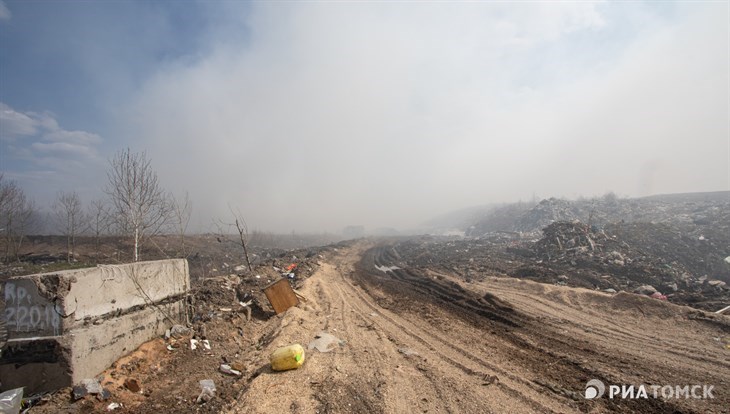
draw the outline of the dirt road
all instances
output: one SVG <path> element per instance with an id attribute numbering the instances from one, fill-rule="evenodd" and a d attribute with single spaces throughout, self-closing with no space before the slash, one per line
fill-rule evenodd
<path id="1" fill-rule="evenodd" d="M 303 368 L 276 374 L 263 365 L 243 389 L 233 413 L 388 412 L 542 413 L 563 412 L 728 412 L 730 373 L 730 323 L 727 317 L 709 315 L 687 308 L 631 294 L 609 294 L 505 278 L 489 278 L 483 282 L 467 284 L 447 274 L 406 269 L 387 269 L 400 261 L 399 252 L 391 245 L 358 245 L 332 254 L 300 290 L 309 301 L 285 313 L 260 355 L 266 355 L 276 347 L 298 342 L 305 346 L 322 330 L 346 341 L 331 352 L 308 351 Z M 583 398 L 587 381 L 593 378 L 608 384 L 642 385 L 713 385 L 714 399 L 655 399 Z"/>

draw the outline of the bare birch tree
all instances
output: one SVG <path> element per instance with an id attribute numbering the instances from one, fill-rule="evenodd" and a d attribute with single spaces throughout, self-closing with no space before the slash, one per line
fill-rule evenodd
<path id="1" fill-rule="evenodd" d="M 186 256 L 185 236 L 190 220 L 192 209 L 192 203 L 189 198 L 189 194 L 186 190 L 181 200 L 173 196 L 175 195 L 170 195 L 170 199 L 173 216 L 175 223 L 174 223 L 177 234 L 180 238 L 181 248 L 181 256 Z"/>
<path id="2" fill-rule="evenodd" d="M 94 254 L 95 260 L 97 263 L 100 255 L 101 241 L 101 237 L 108 233 L 110 225 L 110 213 L 107 204 L 102 200 L 95 200 L 89 203 L 87 214 L 88 227 L 89 231 L 94 238 Z"/>
<path id="3" fill-rule="evenodd" d="M 4 179 L 4 175 L 0 173 L 0 231 L 2 247 L 5 262 L 9 262 L 12 257 L 19 259 L 18 254 L 35 213 L 35 204 L 30 200 L 28 200 L 22 188 L 14 181 L 8 181 Z"/>
<path id="4" fill-rule="evenodd" d="M 78 195 L 76 192 L 64 193 L 66 192 L 59 192 L 52 208 L 55 215 L 62 234 L 67 238 L 67 262 L 71 264 L 75 253 L 75 247 L 76 237 L 82 227 L 84 219 L 83 214 L 82 204 Z"/>
<path id="5" fill-rule="evenodd" d="M 150 161 L 145 152 L 133 153 L 128 148 L 117 153 L 110 161 L 110 169 L 107 174 L 109 182 L 105 192 L 111 197 L 112 209 L 116 223 L 122 232 L 132 237 L 134 242 L 133 255 L 135 262 L 139 260 L 140 246 L 145 239 L 159 233 L 168 222 L 170 211 L 170 204 L 165 193 L 159 184 L 156 172 L 152 169 Z"/>

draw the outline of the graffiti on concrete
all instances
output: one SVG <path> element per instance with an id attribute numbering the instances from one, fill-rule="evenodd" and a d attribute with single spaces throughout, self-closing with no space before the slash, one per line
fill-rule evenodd
<path id="1" fill-rule="evenodd" d="M 15 280 L 5 282 L 3 295 L 5 303 L 4 317 L 8 333 L 10 338 L 27 336 L 22 333 L 30 333 L 37 335 L 59 335 L 61 327 L 61 315 L 56 311 L 55 304 L 40 296 L 34 283 L 29 280 Z"/>

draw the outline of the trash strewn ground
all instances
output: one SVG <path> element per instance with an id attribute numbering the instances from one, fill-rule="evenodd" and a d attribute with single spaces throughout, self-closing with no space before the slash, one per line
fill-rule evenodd
<path id="1" fill-rule="evenodd" d="M 541 260 L 535 250 L 491 251 L 493 244 L 425 238 L 370 244 L 366 242 L 339 245 L 298 263 L 293 284 L 305 300 L 276 316 L 260 290 L 270 278 L 288 271 L 285 266 L 265 264 L 248 274 L 211 278 L 195 286 L 189 330 L 172 326 L 168 334 L 149 342 L 117 362 L 96 381 L 111 394 L 106 400 L 92 394 L 74 401 L 70 389 L 60 390 L 29 411 L 43 413 L 132 412 L 226 413 L 399 412 L 711 412 L 722 412 L 729 404 L 730 367 L 726 363 L 730 345 L 730 318 L 627 292 L 614 293 L 494 276 L 496 267 L 512 272 L 524 265 L 507 259 L 523 253 L 531 260 Z M 587 400 L 582 397 L 588 380 L 622 384 L 715 384 L 715 400 Z M 302 365 L 293 370 L 273 371 L 270 356 L 278 348 L 312 343 Z M 586 227 L 559 224 L 567 238 Z M 627 262 L 628 256 L 617 257 L 611 244 L 610 260 Z M 573 247 L 581 247 L 587 242 L 580 238 Z M 606 242 L 595 236 L 596 247 Z M 198 341 L 195 350 L 190 347 L 191 339 Z M 398 265 L 390 271 L 377 270 Z"/>
<path id="2" fill-rule="evenodd" d="M 405 412 L 554 412 L 721 413 L 730 405 L 730 316 L 714 312 L 730 305 L 729 203 L 720 197 L 626 200 L 611 198 L 575 203 L 554 199 L 531 205 L 505 207 L 473 226 L 468 238 L 432 236 L 353 242 L 293 251 L 259 251 L 251 272 L 232 255 L 192 259 L 199 272 L 190 291 L 188 320 L 171 323 L 167 332 L 117 361 L 103 374 L 52 394 L 27 396 L 31 413 L 132 412 L 136 413 Z M 714 385 L 715 399 L 586 400 L 583 396 L 589 379 L 611 384 Z M 261 289 L 282 278 L 291 282 L 300 302 L 277 316 Z M 291 370 L 273 371 L 270 358 L 274 350 L 294 344 L 305 344 L 303 363 Z"/>

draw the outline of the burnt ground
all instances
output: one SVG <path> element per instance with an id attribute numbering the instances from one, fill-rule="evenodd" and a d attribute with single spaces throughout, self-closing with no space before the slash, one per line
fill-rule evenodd
<path id="1" fill-rule="evenodd" d="M 551 284 L 586 288 L 614 293 L 623 291 L 627 292 L 660 293 L 668 301 L 709 311 L 716 311 L 730 305 L 730 286 L 728 282 L 730 271 L 730 246 L 722 239 L 696 238 L 681 232 L 666 224 L 646 223 L 614 223 L 597 228 L 577 221 L 555 221 L 539 233 L 495 232 L 476 238 L 453 238 L 434 236 L 426 236 L 404 240 L 398 243 L 398 251 L 404 256 L 397 262 L 415 269 L 434 269 L 453 273 L 466 282 L 478 281 L 490 275 L 508 276 Z"/>

